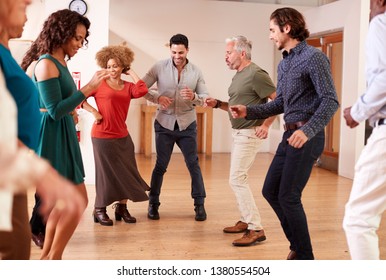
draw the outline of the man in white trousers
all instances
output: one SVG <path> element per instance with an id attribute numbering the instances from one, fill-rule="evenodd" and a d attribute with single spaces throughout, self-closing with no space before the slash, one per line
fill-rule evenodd
<path id="1" fill-rule="evenodd" d="M 265 233 L 261 222 L 261 218 L 248 182 L 248 173 L 254 162 L 258 151 L 268 135 L 268 131 L 276 116 L 265 119 L 245 120 L 247 119 L 236 119 L 232 118 L 229 112 L 229 106 L 237 104 L 262 104 L 276 97 L 276 89 L 272 81 L 267 72 L 251 61 L 252 42 L 242 35 L 226 39 L 225 61 L 229 69 L 237 71 L 233 78 L 228 90 L 229 101 L 225 102 L 210 97 L 205 100 L 207 106 L 221 109 L 228 112 L 232 128 L 232 135 L 233 141 L 232 145 L 229 183 L 236 196 L 237 203 L 240 213 L 240 220 L 233 226 L 229 226 L 222 229 L 226 233 L 243 233 L 243 236 L 233 241 L 233 246 L 249 246 L 266 239 Z"/>
<path id="2" fill-rule="evenodd" d="M 366 47 L 366 71 L 367 87 L 366 91 L 353 106 L 344 110 L 344 116 L 349 127 L 354 128 L 362 121 L 368 119 L 373 131 L 355 166 L 355 175 L 349 200 L 346 206 L 343 224 L 347 239 L 352 259 L 377 260 L 380 256 L 377 231 L 379 227 L 382 215 L 386 208 L 386 0 L 370 0 L 370 22 Z"/>

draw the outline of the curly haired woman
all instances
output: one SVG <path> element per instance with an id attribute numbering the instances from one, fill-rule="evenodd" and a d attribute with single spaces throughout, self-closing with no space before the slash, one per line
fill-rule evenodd
<path id="1" fill-rule="evenodd" d="M 57 11 L 50 15 L 44 23 L 43 28 L 23 60 L 22 66 L 32 77 L 38 88 L 42 115 L 39 144 L 37 152 L 41 157 L 46 158 L 57 171 L 76 185 L 86 204 L 88 199 L 84 181 L 84 169 L 79 145 L 77 139 L 74 121 L 72 115 L 73 110 L 98 87 L 102 80 L 108 77 L 108 73 L 104 70 L 97 71 L 87 85 L 78 90 L 67 67 L 67 60 L 74 56 L 87 40 L 90 23 L 88 19 L 75 12 L 66 9 Z M 55 211 L 51 211 L 46 224 L 39 212 L 41 201 L 39 197 L 35 195 L 36 200 L 31 219 L 32 238 L 36 245 L 43 248 L 41 259 L 61 259 L 65 247 L 77 227 L 78 220 L 66 219 Z"/>
<path id="2" fill-rule="evenodd" d="M 134 57 L 132 50 L 125 46 L 108 46 L 101 49 L 96 55 L 97 64 L 102 68 L 107 69 L 111 76 L 103 81 L 97 90 L 91 93 L 95 100 L 98 110 L 85 101 L 82 105 L 84 109 L 93 114 L 95 121 L 91 132 L 96 170 L 96 189 L 95 208 L 93 214 L 95 222 L 105 226 L 112 226 L 113 222 L 106 213 L 106 206 L 118 201 L 113 206 L 115 210 L 115 219 L 119 221 L 123 219 L 127 223 L 135 223 L 136 219 L 127 211 L 127 200 L 129 199 L 135 202 L 149 200 L 146 192 L 149 188 L 148 184 L 142 178 L 137 168 L 134 150 L 134 145 L 126 125 L 126 120 L 131 99 L 143 97 L 148 91 L 147 86 L 130 67 Z M 121 80 L 122 73 L 130 75 L 134 83 Z"/>

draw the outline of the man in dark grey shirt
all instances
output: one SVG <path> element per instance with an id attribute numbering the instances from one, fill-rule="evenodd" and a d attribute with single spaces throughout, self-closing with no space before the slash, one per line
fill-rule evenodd
<path id="1" fill-rule="evenodd" d="M 263 195 L 268 201 L 280 220 L 283 230 L 290 243 L 290 253 L 286 259 L 314 259 L 306 216 L 301 200 L 302 192 L 310 176 L 314 162 L 323 152 L 325 139 L 324 128 L 339 107 L 335 88 L 332 78 L 328 58 L 319 50 L 308 45 L 304 40 L 310 36 L 303 17 L 297 10 L 290 8 L 281 8 L 273 12 L 270 18 L 270 39 L 274 41 L 279 50 L 283 50 L 283 59 L 278 66 L 277 98 L 271 102 L 265 104 L 248 106 L 238 105 L 230 107 L 234 118 L 244 117 L 248 119 L 263 118 L 278 114 L 284 113 L 285 132 L 267 174 L 263 188 Z"/>
<path id="2" fill-rule="evenodd" d="M 149 91 L 145 98 L 153 102 L 158 104 L 154 125 L 155 129 L 157 159 L 152 174 L 149 197 L 149 201 L 148 218 L 156 220 L 160 218 L 158 210 L 160 203 L 159 198 L 164 174 L 168 166 L 173 150 L 174 145 L 177 144 L 184 156 L 191 178 L 191 195 L 194 200 L 195 212 L 195 220 L 200 221 L 204 221 L 207 217 L 204 205 L 204 201 L 206 196 L 203 179 L 198 160 L 197 143 L 197 129 L 195 105 L 204 105 L 204 99 L 209 96 L 201 71 L 186 58 L 189 50 L 188 39 L 185 35 L 177 34 L 170 39 L 170 44 L 171 58 L 157 62 L 148 72 L 143 78 L 143 80 L 149 88 L 157 81 L 157 86 L 158 92 Z"/>

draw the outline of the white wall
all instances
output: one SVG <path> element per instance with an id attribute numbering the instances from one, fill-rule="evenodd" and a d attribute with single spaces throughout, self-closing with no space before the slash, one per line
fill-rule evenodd
<path id="1" fill-rule="evenodd" d="M 341 0 L 325 6 L 308 10 L 304 12 L 309 28 L 312 33 L 320 33 L 338 29 L 342 29 L 344 33 L 343 42 L 343 67 L 341 108 L 343 109 L 352 105 L 360 95 L 364 92 L 366 84 L 364 74 L 364 45 L 368 27 L 369 9 L 369 0 Z M 354 129 L 349 129 L 346 124 L 342 115 L 340 141 L 338 174 L 352 179 L 354 175 L 354 165 L 364 145 L 364 123 Z"/>

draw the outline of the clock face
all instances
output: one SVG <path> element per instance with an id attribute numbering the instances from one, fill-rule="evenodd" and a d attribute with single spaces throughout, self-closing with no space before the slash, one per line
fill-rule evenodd
<path id="1" fill-rule="evenodd" d="M 69 5 L 69 10 L 77 12 L 82 15 L 86 14 L 87 10 L 87 3 L 82 0 L 72 0 Z"/>

